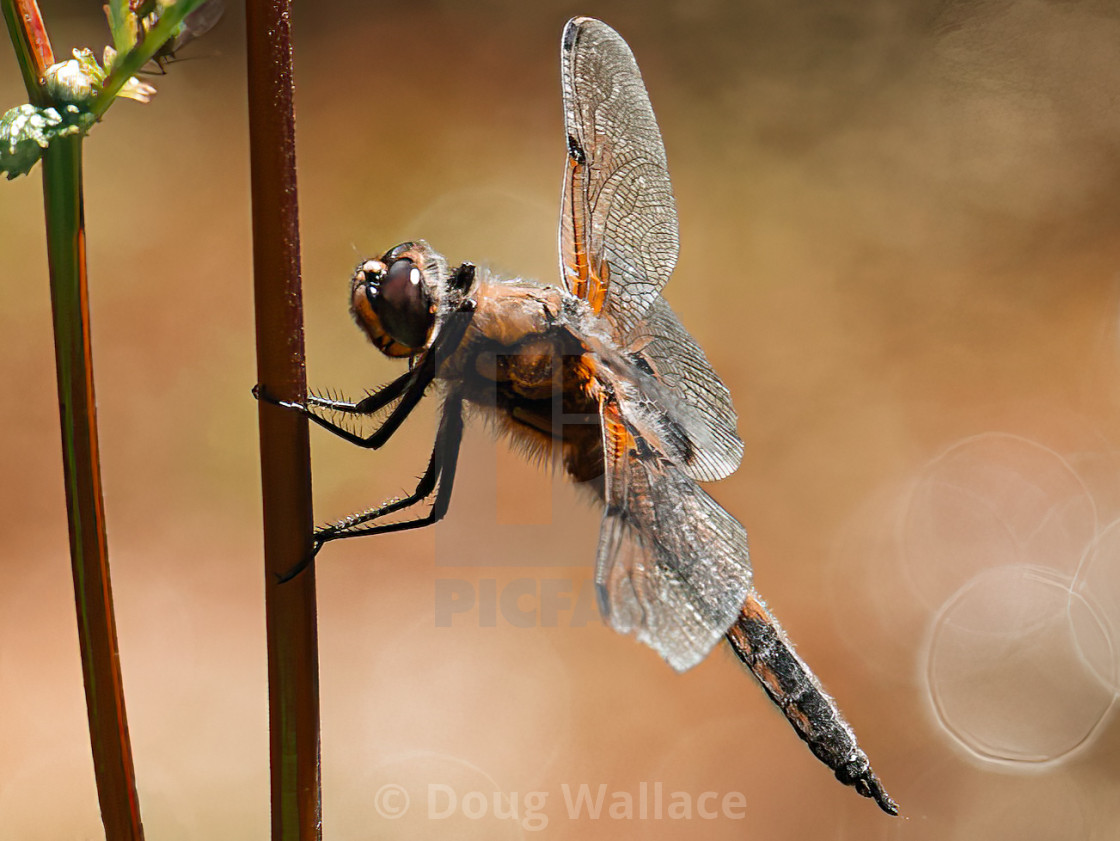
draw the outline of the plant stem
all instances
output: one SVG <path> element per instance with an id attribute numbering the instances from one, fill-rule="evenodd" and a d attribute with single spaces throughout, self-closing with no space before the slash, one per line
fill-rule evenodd
<path id="1" fill-rule="evenodd" d="M 321 801 L 317 634 L 315 610 L 315 580 L 313 567 L 285 584 L 277 583 L 280 576 L 297 565 L 310 552 L 312 519 L 308 426 L 305 417 L 259 402 L 263 506 L 271 752 L 272 838 L 276 841 L 315 841 L 321 837 Z M 258 381 L 279 399 L 302 401 L 306 395 L 301 294 L 289 0 L 247 0 L 249 112 Z"/>
<path id="2" fill-rule="evenodd" d="M 82 170 L 82 136 L 78 135 L 56 139 L 42 154 L 44 197 L 67 515 L 81 658 L 95 774 L 103 824 L 109 840 L 142 841 L 143 835 L 125 708 L 110 581 L 96 421 L 86 267 Z M 54 58 L 47 32 L 35 0 L 0 0 L 30 101 L 47 105 L 40 79 Z"/>
<path id="3" fill-rule="evenodd" d="M 54 63 L 53 51 L 36 0 L 0 0 L 4 15 L 22 76 L 31 101 L 40 106 L 47 104 L 43 96 L 40 81 L 47 67 Z"/>
<path id="4" fill-rule="evenodd" d="M 3 18 L 7 21 L 12 47 L 16 49 L 16 59 L 31 101 L 38 105 L 46 104 L 39 83 L 46 69 L 55 62 L 55 55 L 50 46 L 50 40 L 47 36 L 47 29 L 39 12 L 39 7 L 35 0 L 0 0 L 0 4 L 3 8 Z"/>
<path id="5" fill-rule="evenodd" d="M 82 137 L 74 136 L 56 139 L 43 154 L 44 194 L 68 523 L 81 655 L 95 774 L 106 838 L 140 841 L 143 837 L 126 716 L 110 584 L 96 422 L 86 268 L 82 173 Z"/>

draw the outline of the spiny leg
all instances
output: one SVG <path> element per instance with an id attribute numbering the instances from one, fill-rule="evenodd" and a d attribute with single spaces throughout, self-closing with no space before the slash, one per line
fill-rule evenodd
<path id="1" fill-rule="evenodd" d="M 473 306 L 465 306 L 448 318 L 442 331 L 414 368 L 376 392 L 357 402 L 339 401 L 309 395 L 305 404 L 276 400 L 259 383 L 253 390 L 254 396 L 267 402 L 302 413 L 311 421 L 350 443 L 370 449 L 378 449 L 385 444 L 412 412 L 435 377 L 438 364 L 457 349 L 473 317 Z M 377 430 L 364 437 L 314 413 L 312 406 L 349 414 L 373 414 L 397 399 L 401 400 Z"/>
<path id="2" fill-rule="evenodd" d="M 391 436 L 416 406 L 433 377 L 429 374 L 425 379 L 421 370 L 417 369 L 405 374 L 373 394 L 356 403 L 330 400 L 309 395 L 307 405 L 274 399 L 258 384 L 253 390 L 254 396 L 272 404 L 300 412 L 313 422 L 350 442 L 363 447 L 378 448 Z M 314 413 L 310 406 L 357 414 L 374 413 L 403 394 L 402 401 L 375 432 L 364 438 Z M 432 459 L 414 494 L 363 514 L 358 522 L 364 522 L 409 506 L 424 498 L 431 490 L 421 493 L 426 483 L 434 483 L 435 450 Z M 297 564 L 279 578 L 281 583 L 291 580 L 307 568 L 325 543 L 333 537 L 323 535 L 355 518 L 349 518 L 326 529 L 315 531 L 310 552 Z"/>
<path id="3" fill-rule="evenodd" d="M 462 398 L 452 393 L 446 400 L 437 438 L 429 464 L 414 493 L 316 531 L 310 552 L 301 562 L 281 577 L 281 582 L 289 580 L 307 568 L 325 543 L 334 539 L 418 528 L 438 521 L 446 513 L 451 493 L 462 436 Z M 439 363 L 458 348 L 473 318 L 474 302 L 467 299 L 447 320 L 443 330 L 415 367 L 380 390 L 356 403 L 309 396 L 307 404 L 351 414 L 370 414 L 378 411 L 399 397 L 400 402 L 377 430 L 364 437 L 315 414 L 308 405 L 277 400 L 269 395 L 261 383 L 253 388 L 254 397 L 273 404 L 298 411 L 323 428 L 356 445 L 376 449 L 384 444 L 413 410 L 434 378 Z M 429 496 L 438 480 L 438 491 L 429 515 L 411 521 L 361 528 L 354 527 L 409 507 Z M 465 264 L 459 271 L 467 270 L 467 277 L 473 277 L 473 266 Z"/>
<path id="4" fill-rule="evenodd" d="M 428 467 L 412 494 L 346 518 L 332 525 L 316 531 L 315 540 L 318 545 L 332 540 L 419 528 L 435 523 L 445 515 L 449 505 L 463 433 L 462 399 L 453 393 L 446 399 L 435 443 Z M 395 523 L 368 526 L 364 524 L 412 506 L 427 498 L 435 489 L 436 493 L 431 510 L 423 517 Z"/>
<path id="5" fill-rule="evenodd" d="M 739 616 L 726 635 L 733 651 L 761 683 L 772 700 L 781 710 L 817 758 L 833 769 L 838 780 L 853 787 L 862 795 L 874 799 L 883 811 L 893 815 L 898 815 L 898 806 L 889 796 L 872 770 L 866 754 L 859 748 L 854 734 L 832 699 L 824 690 L 817 678 L 795 651 L 784 631 L 755 592 L 750 591 Z"/>
<path id="6" fill-rule="evenodd" d="M 402 395 L 407 388 L 413 375 L 413 371 L 408 371 L 388 384 L 358 401 L 346 401 L 333 399 L 314 394 L 308 394 L 306 403 L 308 408 L 314 407 L 346 414 L 358 414 L 369 415 L 377 412 Z"/>
<path id="7" fill-rule="evenodd" d="M 366 436 L 361 436 L 311 412 L 308 407 L 293 406 L 302 410 L 311 421 L 355 445 L 377 450 L 386 443 L 417 405 L 434 378 L 440 363 L 457 349 L 473 317 L 473 307 L 455 313 L 448 318 L 442 331 L 414 368 L 400 378 L 374 394 L 353 405 L 353 413 L 375 413 L 400 395 L 400 401 L 378 429 Z M 319 401 L 318 405 L 329 405 L 331 401 Z"/>
<path id="8" fill-rule="evenodd" d="M 323 545 L 332 540 L 418 528 L 437 522 L 447 511 L 453 484 L 463 431 L 462 399 L 453 393 L 447 398 L 429 463 L 412 494 L 350 516 L 315 531 L 311 551 L 303 560 L 280 578 L 281 583 L 291 580 L 309 566 Z M 436 493 L 432 508 L 424 517 L 397 523 L 362 527 L 364 524 L 415 505 L 431 495 L 434 489 Z"/>
<path id="9" fill-rule="evenodd" d="M 305 415 L 310 421 L 352 444 L 371 449 L 378 449 L 385 444 L 416 407 L 434 378 L 435 366 L 431 364 L 419 367 L 405 376 L 406 381 L 402 389 L 399 385 L 399 379 L 364 400 L 354 404 L 342 401 L 331 401 L 320 398 L 308 398 L 307 405 L 273 399 L 259 386 L 254 391 L 256 396 L 281 407 L 297 411 Z M 337 410 L 349 413 L 366 413 L 359 408 L 366 404 L 382 407 L 396 399 L 398 389 L 402 392 L 399 403 L 378 428 L 368 435 L 362 436 L 315 413 L 310 406 L 333 409 L 338 405 L 350 407 Z M 392 396 L 387 397 L 382 396 L 387 390 Z"/>
<path id="10" fill-rule="evenodd" d="M 308 395 L 305 403 L 280 400 L 274 397 L 260 383 L 253 388 L 254 397 L 267 403 L 301 413 L 311 421 L 354 445 L 377 449 L 383 445 L 418 403 L 432 378 L 419 379 L 417 370 L 406 374 L 358 402 L 334 400 L 315 395 Z M 403 394 L 410 399 L 402 401 L 377 430 L 367 436 L 361 436 L 315 413 L 314 409 L 322 409 L 349 414 L 373 414 Z"/>

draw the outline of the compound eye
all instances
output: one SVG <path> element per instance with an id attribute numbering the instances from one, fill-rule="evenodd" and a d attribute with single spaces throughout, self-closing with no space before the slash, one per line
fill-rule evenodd
<path id="1" fill-rule="evenodd" d="M 398 342 L 410 348 L 420 348 L 426 343 L 434 318 L 429 297 L 422 280 L 420 269 L 407 257 L 393 262 L 380 280 L 374 302 L 374 308 L 386 331 Z"/>

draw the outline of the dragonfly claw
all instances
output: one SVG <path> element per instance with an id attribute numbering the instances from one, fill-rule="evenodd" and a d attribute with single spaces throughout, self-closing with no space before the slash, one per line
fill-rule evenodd
<path id="1" fill-rule="evenodd" d="M 297 564 L 284 573 L 276 575 L 277 584 L 284 584 L 293 579 L 299 575 L 312 565 L 317 554 L 325 542 L 317 537 L 313 537 L 311 550 Z"/>
<path id="2" fill-rule="evenodd" d="M 283 408 L 296 410 L 305 414 L 307 410 L 305 405 L 298 402 L 281 400 L 272 395 L 263 384 L 259 383 L 252 387 L 252 394 L 254 398 L 265 403 Z"/>

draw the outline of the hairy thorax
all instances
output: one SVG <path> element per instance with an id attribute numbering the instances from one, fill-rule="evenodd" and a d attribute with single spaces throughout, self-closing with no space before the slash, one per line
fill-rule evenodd
<path id="1" fill-rule="evenodd" d="M 458 379 L 464 398 L 490 415 L 499 430 L 506 433 L 536 456 L 550 459 L 560 454 L 566 472 L 577 482 L 598 478 L 603 472 L 596 355 L 579 337 L 592 316 L 584 303 L 557 288 L 484 281 L 475 290 L 476 309 L 470 328 L 456 352 L 440 370 L 440 378 Z"/>

